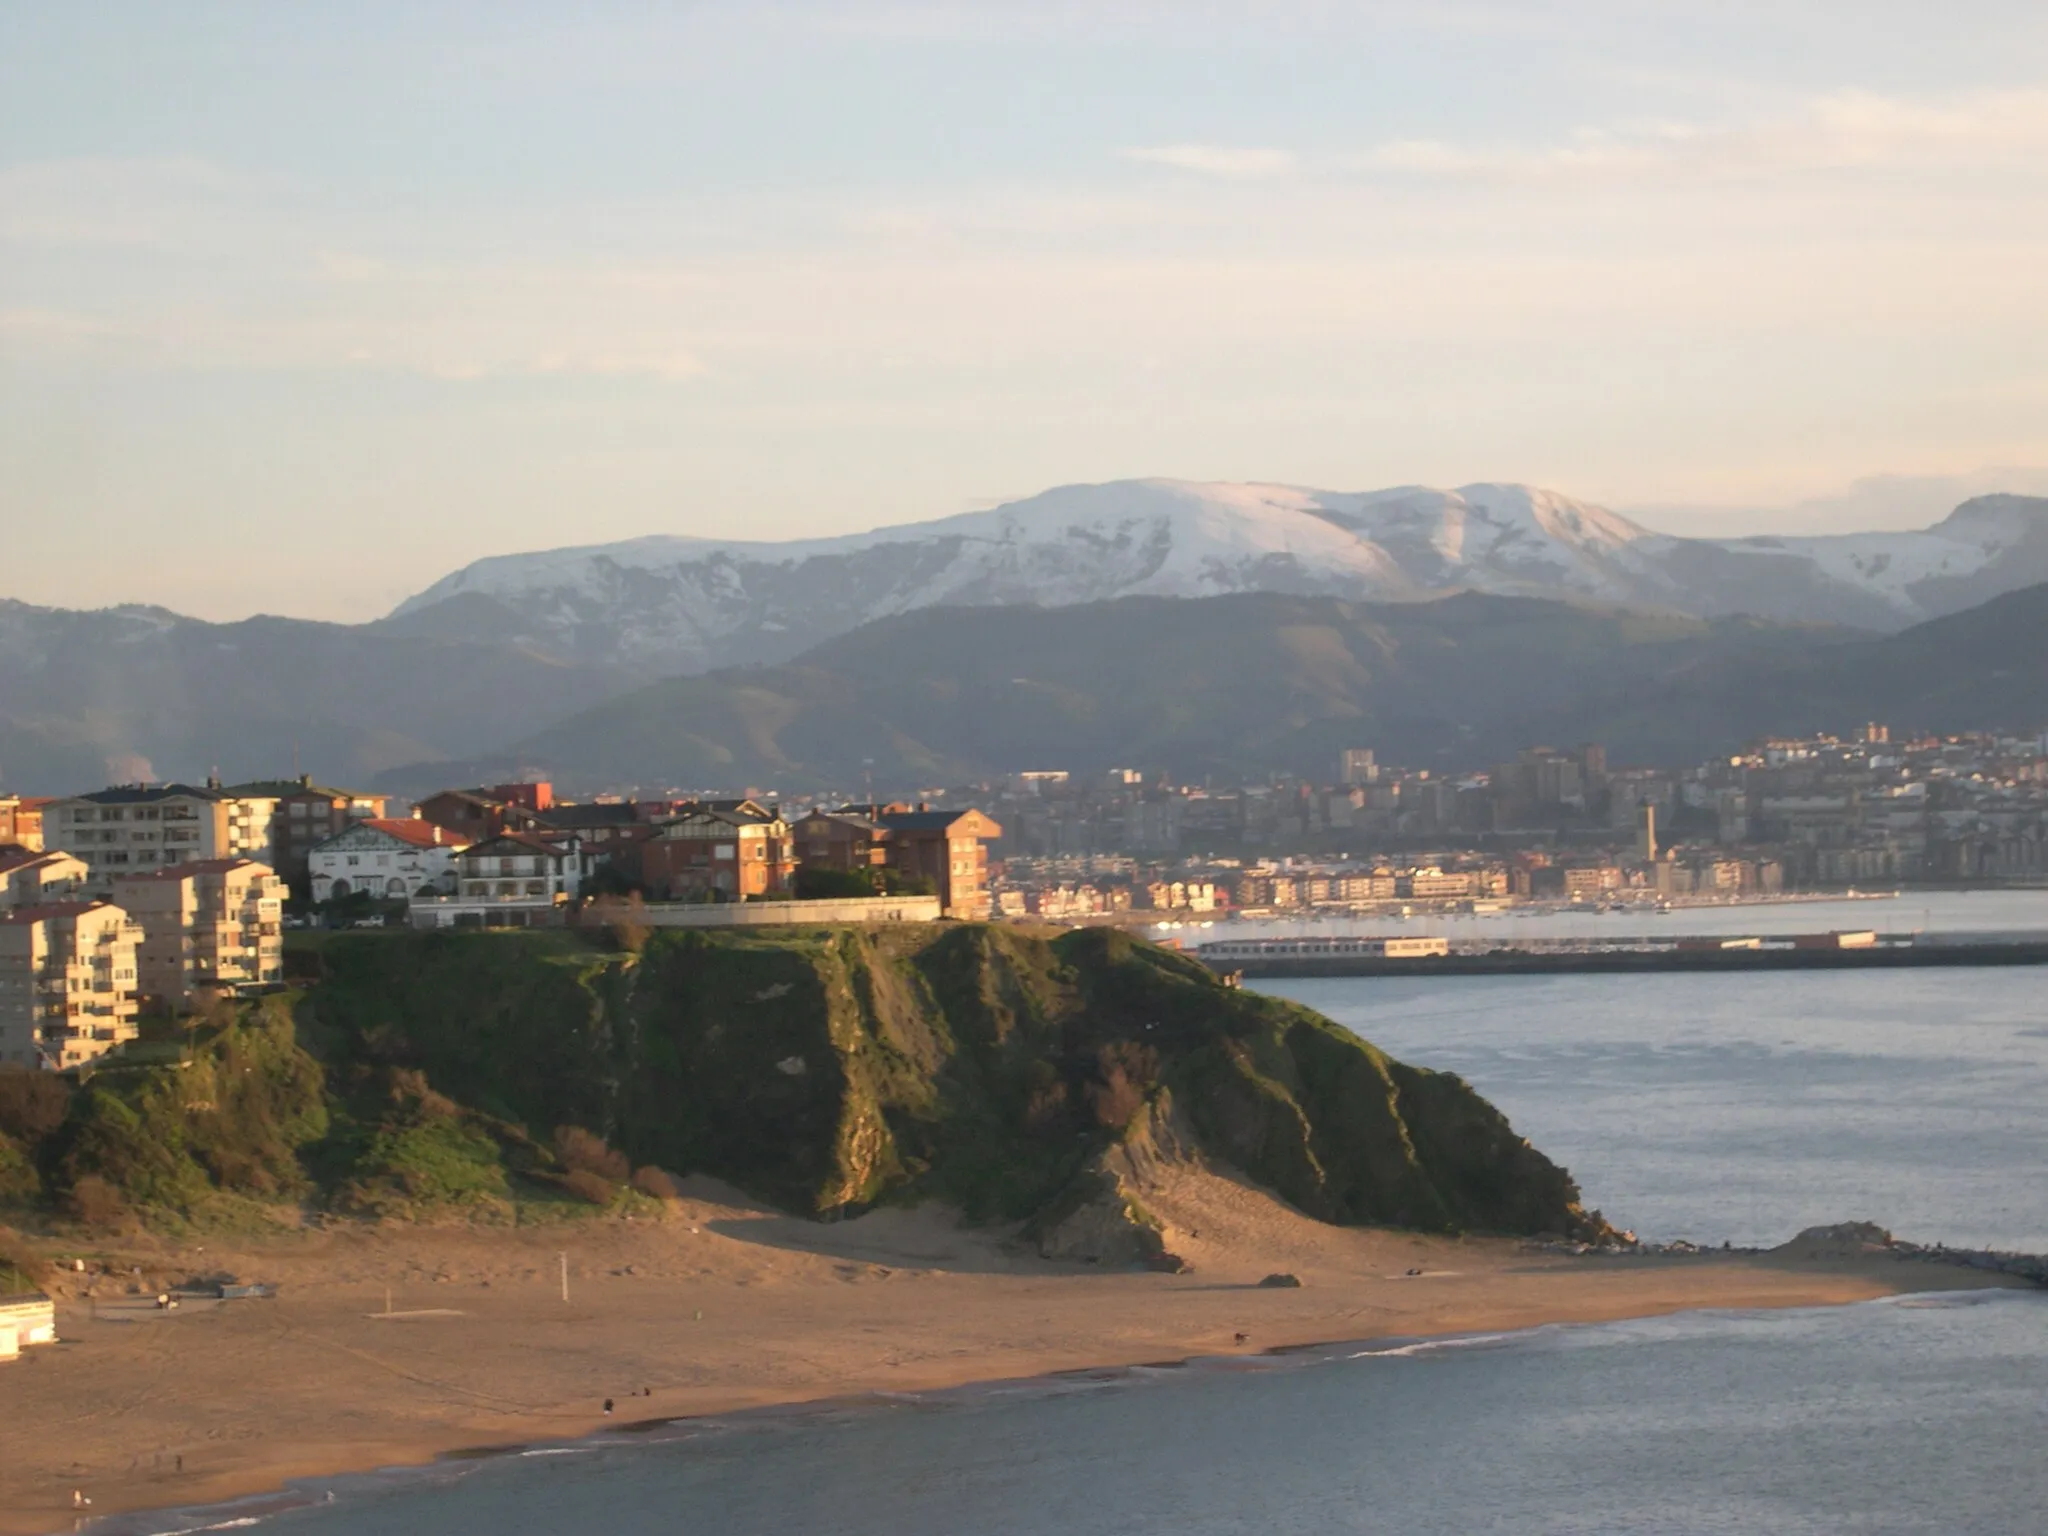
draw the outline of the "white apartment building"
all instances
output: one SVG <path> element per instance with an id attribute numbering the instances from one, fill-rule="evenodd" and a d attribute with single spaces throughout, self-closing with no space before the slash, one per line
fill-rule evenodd
<path id="1" fill-rule="evenodd" d="M 0 912 L 0 1064 L 65 1071 L 90 1061 L 136 1036 L 137 953 L 142 931 L 120 907 L 102 902 L 65 902 Z"/>
<path id="2" fill-rule="evenodd" d="M 23 852 L 16 854 L 0 854 L 0 908 L 41 905 L 78 899 L 88 883 L 89 870 L 85 862 L 69 854 Z"/>
<path id="3" fill-rule="evenodd" d="M 449 895 L 457 890 L 456 858 L 468 843 L 458 834 L 423 819 L 367 819 L 315 845 L 307 855 L 313 901 L 322 902 L 359 893 L 383 899 Z"/>
<path id="4" fill-rule="evenodd" d="M 117 876 L 112 882 L 116 900 L 139 926 L 138 991 L 174 1007 L 189 1006 L 198 987 L 220 987 L 236 991 L 283 981 L 282 917 L 285 883 L 267 866 L 244 858 L 195 862 L 157 871 Z"/>
<path id="5" fill-rule="evenodd" d="M 274 799 L 228 795 L 215 786 L 170 785 L 117 787 L 52 802 L 43 810 L 44 847 L 67 851 L 89 864 L 95 885 L 102 889 L 116 875 L 204 860 L 247 857 L 269 865 Z"/>
<path id="6" fill-rule="evenodd" d="M 409 920 L 417 928 L 485 926 L 490 927 L 548 926 L 561 924 L 595 865 L 594 857 L 584 852 L 576 838 L 558 845 L 520 834 L 505 834 L 461 850 L 456 859 L 459 894 L 451 896 L 417 896 L 410 905 Z"/>

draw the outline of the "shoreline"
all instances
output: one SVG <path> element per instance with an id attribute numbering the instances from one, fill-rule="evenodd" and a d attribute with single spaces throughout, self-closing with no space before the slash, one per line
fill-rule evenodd
<path id="1" fill-rule="evenodd" d="M 758 1425 L 800 1424 L 832 1414 L 911 1402 L 943 1408 L 948 1400 L 996 1395 L 1044 1397 L 1070 1380 L 1119 1383 L 1139 1380 L 1138 1372 L 1195 1371 L 1236 1361 L 1251 1369 L 1311 1369 L 1362 1351 L 1394 1350 L 1414 1345 L 1449 1345 L 1468 1340 L 1509 1340 L 1551 1329 L 1588 1329 L 1651 1317 L 1731 1315 L 1748 1311 L 1823 1311 L 1960 1291 L 2030 1289 L 2018 1283 L 1965 1283 L 1885 1290 L 1873 1295 L 1815 1302 L 1787 1301 L 1758 1307 L 1708 1306 L 1523 1323 L 1513 1328 L 1463 1330 L 1447 1333 L 1378 1335 L 1280 1344 L 1243 1354 L 1192 1354 L 1177 1358 L 1078 1366 L 1011 1377 L 975 1377 L 919 1389 L 875 1388 L 604 1424 L 580 1434 L 550 1438 L 536 1437 L 449 1447 L 414 1459 L 279 1474 L 272 1482 L 203 1502 L 143 1505 L 73 1517 L 71 1523 L 38 1528 L 24 1536 L 54 1536 L 58 1532 L 82 1532 L 86 1536 L 167 1536 L 259 1520 L 350 1498 L 379 1486 L 452 1480 L 497 1463 L 534 1455 L 595 1454 L 634 1447 L 673 1444 Z M 305 1486 L 321 1480 L 339 1485 L 339 1490 Z M 15 1527 L 0 1520 L 0 1530 L 12 1534 Z"/>
<path id="2" fill-rule="evenodd" d="M 1208 1173 L 1176 1172 L 1148 1193 L 1195 1269 L 1182 1275 L 1049 1263 L 1002 1231 L 964 1228 L 938 1207 L 882 1211 L 834 1225 L 781 1216 L 704 1184 L 656 1220 L 603 1219 L 570 1228 L 358 1227 L 173 1245 L 138 1236 L 113 1258 L 142 1267 L 141 1285 L 205 1268 L 278 1283 L 276 1298 L 195 1305 L 173 1312 L 60 1295 L 59 1343 L 0 1367 L 11 1412 L 0 1428 L 0 1535 L 163 1529 L 138 1515 L 293 1497 L 286 1485 L 379 1475 L 689 1422 L 1158 1366 L 1267 1357 L 1397 1339 L 1433 1339 L 1690 1312 L 1840 1305 L 1911 1292 L 2010 1286 L 2010 1278 L 1879 1253 L 1560 1256 L 1515 1241 L 1322 1227 L 1247 1184 Z M 1302 1288 L 1262 1288 L 1274 1271 L 1298 1274 Z M 561 1254 L 570 1255 L 571 1301 L 559 1298 Z M 72 1488 L 92 1497 L 91 1510 L 73 1511 Z"/>

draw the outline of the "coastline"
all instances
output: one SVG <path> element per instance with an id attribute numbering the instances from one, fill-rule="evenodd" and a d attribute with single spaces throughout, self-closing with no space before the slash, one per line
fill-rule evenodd
<path id="1" fill-rule="evenodd" d="M 1936 1284 L 1937 1275 L 1917 1275 L 1928 1282 L 1862 1296 L 1811 1302 L 1789 1300 L 1748 1307 L 1727 1305 L 1528 1322 L 1506 1329 L 1487 1328 L 1432 1334 L 1396 1334 L 1278 1344 L 1242 1354 L 1211 1354 L 1066 1368 L 1022 1376 L 978 1377 L 938 1386 L 878 1388 L 607 1423 L 572 1437 L 523 1439 L 457 1446 L 423 1456 L 366 1465 L 318 1468 L 301 1473 L 279 1471 L 272 1480 L 204 1502 L 145 1504 L 73 1518 L 69 1524 L 35 1528 L 34 1536 L 67 1530 L 109 1536 L 173 1536 L 174 1532 L 218 1529 L 318 1506 L 338 1496 L 322 1482 L 338 1486 L 342 1500 L 372 1485 L 432 1480 L 438 1471 L 452 1478 L 494 1462 L 534 1455 L 590 1454 L 633 1447 L 673 1443 L 755 1426 L 787 1424 L 910 1400 L 927 1407 L 986 1394 L 1054 1395 L 1068 1381 L 1087 1380 L 1091 1385 L 1133 1379 L 1141 1372 L 1170 1372 L 1240 1362 L 1252 1368 L 1287 1369 L 1339 1359 L 1362 1350 L 1401 1350 L 1413 1345 L 1454 1344 L 1462 1340 L 1506 1341 L 1550 1328 L 1588 1328 L 1645 1318 L 1767 1310 L 1823 1310 L 1922 1295 L 2025 1287 L 1995 1282 Z M 0 1532 L 15 1529 L 0 1519 Z"/>
<path id="2" fill-rule="evenodd" d="M 0 1536 L 34 1536 L 129 1512 L 213 1507 L 312 1481 L 571 1441 L 632 1426 L 1189 1361 L 1711 1310 L 1820 1306 L 2010 1283 L 1999 1276 L 1889 1256 L 1803 1257 L 1795 1254 L 1581 1257 L 1535 1252 L 1519 1242 L 1323 1227 L 1227 1177 L 1186 1173 L 1152 1194 L 1196 1268 L 1182 1275 L 1049 1264 L 990 1231 L 964 1229 L 936 1208 L 882 1211 L 834 1226 L 774 1215 L 714 1187 L 698 1187 L 659 1221 L 600 1220 L 561 1229 L 351 1228 L 155 1249 L 135 1238 L 123 1254 L 162 1274 L 204 1266 L 280 1283 L 279 1296 L 149 1315 L 72 1295 L 59 1297 L 60 1343 L 0 1368 L 11 1412 L 0 1430 Z M 1300 1275 L 1301 1289 L 1261 1289 L 1259 1279 L 1278 1269 Z M 559 1299 L 561 1252 L 570 1253 L 570 1301 Z M 73 1487 L 93 1498 L 89 1512 L 71 1508 Z"/>

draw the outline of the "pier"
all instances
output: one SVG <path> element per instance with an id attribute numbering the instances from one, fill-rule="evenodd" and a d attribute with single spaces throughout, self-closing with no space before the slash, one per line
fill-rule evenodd
<path id="1" fill-rule="evenodd" d="M 1217 940 L 1199 945 L 1193 954 L 1212 969 L 1249 978 L 1513 975 L 1840 970 L 2025 965 L 2048 965 L 2048 935 L 2041 932 L 1956 934 L 1859 932 L 1798 935 L 1626 935 L 1586 937 L 1451 939 L 1411 935 Z"/>

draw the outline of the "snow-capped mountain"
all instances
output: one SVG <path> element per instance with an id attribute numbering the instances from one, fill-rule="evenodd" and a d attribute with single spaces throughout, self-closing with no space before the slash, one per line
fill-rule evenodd
<path id="1" fill-rule="evenodd" d="M 561 654 L 665 673 L 788 657 L 873 619 L 932 605 L 1072 604 L 1129 595 L 1210 596 L 1247 590 L 1332 595 L 1361 600 L 1415 600 L 1459 590 L 1597 602 L 1710 615 L 1736 613 L 1891 630 L 2048 577 L 2048 499 L 1979 497 L 1928 531 L 1798 538 L 1684 539 L 1656 533 L 1608 510 L 1536 488 L 1505 483 L 1344 493 L 1275 485 L 1144 480 L 1064 487 L 988 510 L 834 538 L 773 543 L 656 536 L 613 544 L 483 559 L 400 605 L 385 625 L 452 638 L 517 638 Z"/>

